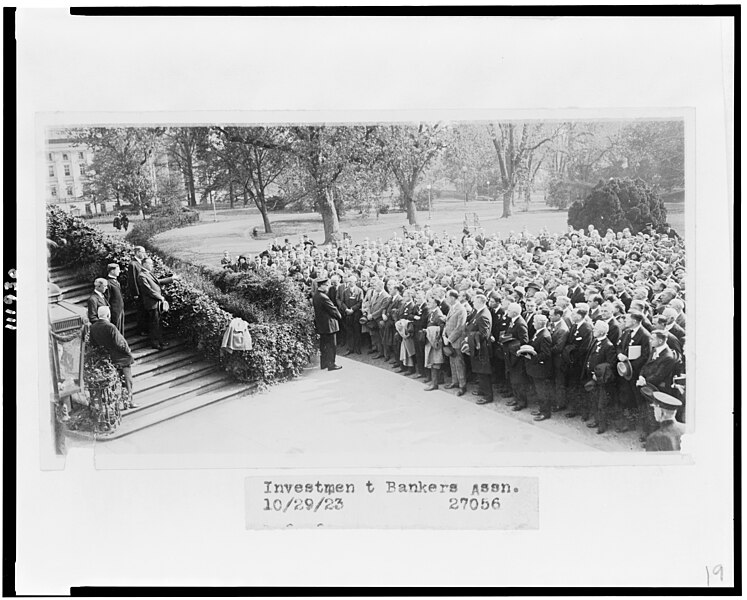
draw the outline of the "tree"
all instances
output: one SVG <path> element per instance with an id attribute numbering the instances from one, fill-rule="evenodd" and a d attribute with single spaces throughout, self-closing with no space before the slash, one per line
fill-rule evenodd
<path id="1" fill-rule="evenodd" d="M 650 223 L 655 229 L 666 223 L 666 210 L 657 192 L 641 179 L 627 179 L 614 178 L 604 182 L 600 182 L 583 201 L 578 201 L 571 205 L 568 214 L 568 224 L 577 229 L 584 229 L 591 225 L 601 232 L 609 228 L 616 232 L 628 227 L 633 233 L 638 233 Z"/>
<path id="2" fill-rule="evenodd" d="M 495 124 L 489 124 L 488 129 L 498 161 L 500 180 L 503 197 L 503 211 L 502 218 L 508 218 L 511 214 L 511 209 L 514 197 L 514 193 L 519 184 L 527 181 L 530 173 L 529 165 L 534 153 L 546 144 L 552 141 L 557 134 L 559 130 L 551 131 L 541 123 L 520 123 L 506 122 Z"/>
<path id="3" fill-rule="evenodd" d="M 473 124 L 459 124 L 452 127 L 450 139 L 444 151 L 442 160 L 445 176 L 457 186 L 462 186 L 466 197 L 476 195 L 479 187 L 489 182 L 495 183 L 497 178 L 496 159 L 491 137 L 483 125 Z"/>
<path id="4" fill-rule="evenodd" d="M 233 184 L 237 183 L 245 198 L 250 197 L 262 215 L 265 233 L 272 233 L 272 227 L 269 218 L 266 190 L 281 174 L 286 168 L 289 158 L 288 153 L 281 148 L 286 134 L 283 129 L 272 127 L 216 127 L 210 142 L 230 175 L 228 182 L 230 195 L 233 196 Z"/>
<path id="5" fill-rule="evenodd" d="M 196 188 L 196 165 L 198 154 L 207 142 L 208 129 L 204 127 L 171 127 L 167 129 L 166 138 L 169 152 L 179 167 L 185 182 L 189 206 L 193 207 L 197 205 Z"/>
<path id="6" fill-rule="evenodd" d="M 85 191 L 96 195 L 100 200 L 114 194 L 118 203 L 122 198 L 138 209 L 148 208 L 155 198 L 155 178 L 152 162 L 155 154 L 160 148 L 161 139 L 165 130 L 161 128 L 141 128 L 131 127 L 123 128 L 94 127 L 90 128 L 68 130 L 68 135 L 78 143 L 89 146 L 94 156 L 88 172 L 89 183 Z"/>
<path id="7" fill-rule="evenodd" d="M 370 145 L 373 132 L 371 128 L 360 126 L 318 126 L 297 126 L 287 128 L 284 147 L 296 159 L 307 175 L 309 188 L 315 198 L 315 207 L 322 215 L 326 243 L 340 240 L 342 236 L 340 231 L 338 211 L 335 201 L 335 187 L 345 171 L 354 165 L 362 163 L 370 154 Z"/>
<path id="8" fill-rule="evenodd" d="M 421 176 L 438 153 L 444 149 L 446 144 L 446 128 L 440 124 L 430 125 L 422 123 L 416 125 L 393 125 L 376 127 L 375 131 L 381 154 L 377 158 L 388 166 L 399 188 L 407 214 L 409 225 L 417 225 L 417 210 L 415 198 L 415 190 Z"/>

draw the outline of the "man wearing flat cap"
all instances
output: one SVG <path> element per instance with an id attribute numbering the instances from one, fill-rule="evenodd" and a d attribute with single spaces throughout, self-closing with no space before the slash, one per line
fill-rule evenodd
<path id="1" fill-rule="evenodd" d="M 680 400 L 668 394 L 661 392 L 653 392 L 654 400 L 653 405 L 654 417 L 659 425 L 658 429 L 646 437 L 645 444 L 645 449 L 647 452 L 654 451 L 679 451 L 681 448 L 681 438 L 684 432 L 681 424 L 676 421 L 675 416 L 677 410 L 682 404 Z"/>
<path id="2" fill-rule="evenodd" d="M 327 294 L 329 287 L 329 279 L 317 279 L 317 289 L 313 296 L 313 304 L 315 315 L 315 323 L 317 331 L 320 335 L 320 352 L 321 356 L 320 363 L 321 369 L 332 371 L 342 368 L 340 365 L 336 365 L 336 334 L 339 330 L 339 322 L 341 316 L 339 311 Z"/>

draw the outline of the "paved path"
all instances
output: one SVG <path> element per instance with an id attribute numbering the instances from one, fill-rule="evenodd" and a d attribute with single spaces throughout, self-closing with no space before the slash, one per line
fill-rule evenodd
<path id="1" fill-rule="evenodd" d="M 226 401 L 157 425 L 121 439 L 97 443 L 97 456 L 104 458 L 113 455 L 240 455 L 245 457 L 244 465 L 261 466 L 438 466 L 480 466 L 500 463 L 502 454 L 509 452 L 539 452 L 553 457 L 559 452 L 599 452 L 599 436 L 575 435 L 571 424 L 561 419 L 535 423 L 527 412 L 512 413 L 501 403 L 477 406 L 471 393 L 459 399 L 452 391 L 423 392 L 423 382 L 370 365 L 340 357 L 341 370 L 332 373 L 310 368 L 302 377 L 253 396 Z M 608 441 L 608 450 L 630 450 L 626 440 Z"/>

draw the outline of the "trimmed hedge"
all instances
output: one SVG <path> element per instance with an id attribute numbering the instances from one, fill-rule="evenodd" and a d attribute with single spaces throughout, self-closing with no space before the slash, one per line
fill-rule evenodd
<path id="1" fill-rule="evenodd" d="M 162 316 L 164 328 L 175 332 L 207 358 L 219 360 L 222 367 L 240 380 L 270 384 L 299 374 L 314 354 L 316 338 L 308 304 L 297 289 L 294 296 L 291 281 L 278 281 L 274 278 L 229 286 L 231 290 L 224 293 L 214 285 L 208 271 L 191 268 L 180 278 L 163 289 L 172 308 Z M 128 242 L 116 239 L 54 207 L 47 207 L 47 236 L 61 246 L 53 251 L 53 263 L 76 265 L 79 274 L 88 276 L 91 280 L 104 274 L 108 263 L 117 262 L 122 270 L 120 278 L 126 301 L 132 296 L 127 288 L 126 273 L 135 247 Z M 235 315 L 250 323 L 249 328 L 254 344 L 254 350 L 229 353 L 221 352 L 222 336 Z M 155 276 L 162 277 L 168 274 L 166 261 L 153 254 Z M 286 296 L 271 302 L 267 296 L 285 290 Z M 262 306 L 256 306 L 250 298 L 264 298 Z M 306 304 L 296 304 L 297 314 L 292 309 L 298 297 Z"/>

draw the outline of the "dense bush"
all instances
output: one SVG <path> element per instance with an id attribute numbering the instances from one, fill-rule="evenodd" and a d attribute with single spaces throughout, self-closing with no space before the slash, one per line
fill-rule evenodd
<path id="1" fill-rule="evenodd" d="M 641 179 L 625 179 L 613 178 L 606 182 L 600 182 L 583 201 L 572 203 L 568 213 L 568 224 L 578 230 L 592 225 L 602 232 L 609 228 L 616 232 L 628 227 L 634 234 L 640 232 L 650 223 L 655 229 L 666 223 L 666 210 L 658 194 Z"/>
<path id="2" fill-rule="evenodd" d="M 269 383 L 299 374 L 314 352 L 315 337 L 307 303 L 299 303 L 298 292 L 289 287 L 292 282 L 271 277 L 267 283 L 249 278 L 224 281 L 225 293 L 215 286 L 209 272 L 203 269 L 190 268 L 184 277 L 163 288 L 172 308 L 163 315 L 163 325 L 168 330 L 175 331 L 206 357 L 220 360 L 222 367 L 241 380 Z M 118 262 L 123 272 L 121 280 L 127 300 L 126 271 L 135 248 L 129 243 L 115 239 L 54 207 L 48 207 L 48 238 L 60 245 L 53 251 L 52 262 L 59 264 L 75 264 L 79 273 L 102 276 L 108 262 Z M 248 321 L 255 347 L 251 352 L 221 353 L 222 336 L 234 315 Z M 161 277 L 167 274 L 167 265 L 159 255 L 152 255 L 156 275 Z M 256 305 L 246 298 L 257 298 L 261 305 Z M 270 299 L 272 293 L 280 293 L 279 299 Z M 273 351 L 273 356 L 257 356 Z"/>
<path id="3" fill-rule="evenodd" d="M 199 213 L 196 211 L 185 209 L 183 210 L 155 212 L 149 219 L 137 221 L 127 235 L 125 239 L 134 245 L 138 245 L 145 246 L 148 240 L 159 233 L 172 229 L 184 227 L 195 224 L 199 222 Z"/>

